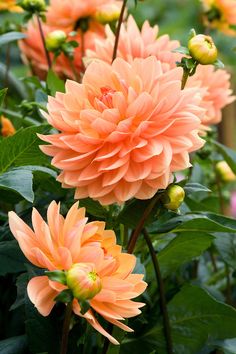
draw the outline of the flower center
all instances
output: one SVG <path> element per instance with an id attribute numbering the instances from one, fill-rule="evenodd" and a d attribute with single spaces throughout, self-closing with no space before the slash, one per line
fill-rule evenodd
<path id="1" fill-rule="evenodd" d="M 107 86 L 100 88 L 100 90 L 102 95 L 99 98 L 100 101 L 108 108 L 113 108 L 113 95 L 115 92 L 116 91 Z"/>

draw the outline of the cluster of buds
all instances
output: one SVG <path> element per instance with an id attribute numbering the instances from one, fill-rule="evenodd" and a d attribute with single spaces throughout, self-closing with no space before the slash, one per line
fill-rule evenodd
<path id="1" fill-rule="evenodd" d="M 43 18 L 44 18 L 44 14 L 46 10 L 46 4 L 45 0 L 19 0 L 18 3 L 19 6 L 27 13 L 25 19 L 25 21 L 27 21 L 35 15 L 39 16 Z"/>

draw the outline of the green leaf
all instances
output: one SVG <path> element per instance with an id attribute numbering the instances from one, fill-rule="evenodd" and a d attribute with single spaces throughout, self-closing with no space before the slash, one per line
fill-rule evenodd
<path id="1" fill-rule="evenodd" d="M 65 84 L 63 80 L 62 80 L 50 69 L 48 72 L 46 83 L 47 83 L 47 87 L 51 95 L 54 96 L 56 92 L 65 92 Z"/>
<path id="2" fill-rule="evenodd" d="M 24 167 L 16 168 L 9 171 L 0 175 L 0 188 L 10 190 L 20 194 L 23 198 L 32 203 L 34 201 L 33 182 L 33 173 L 39 171 L 56 177 L 55 171 L 45 167 L 37 166 L 26 166 Z"/>
<path id="3" fill-rule="evenodd" d="M 200 256 L 202 252 L 209 248 L 214 238 L 214 237 L 205 233 L 199 232 L 197 233 L 185 232 L 180 234 L 169 243 L 163 250 L 161 250 L 157 256 L 160 264 L 162 276 L 166 277 L 170 275 L 174 272 L 183 264 L 191 260 L 196 257 Z"/>
<path id="4" fill-rule="evenodd" d="M 225 233 L 216 233 L 214 234 L 215 238 L 214 243 L 218 251 L 224 262 L 225 262 L 234 269 L 236 270 L 236 238 L 235 234 Z"/>
<path id="5" fill-rule="evenodd" d="M 0 35 L 0 46 L 22 39 L 27 37 L 24 33 L 20 32 L 16 32 L 12 31 L 13 32 L 10 32 Z"/>
<path id="6" fill-rule="evenodd" d="M 11 167 L 26 165 L 36 165 L 49 164 L 48 159 L 39 149 L 38 145 L 42 143 L 40 139 L 35 135 L 38 133 L 45 133 L 49 130 L 47 125 L 42 125 L 35 127 L 30 127 L 17 131 L 17 133 L 12 136 L 8 137 L 4 139 L 0 142 L 0 173 L 4 173 Z"/>
<path id="7" fill-rule="evenodd" d="M 0 90 L 0 108 L 3 103 L 5 98 L 5 97 L 7 93 L 8 88 L 7 90 L 7 88 Z"/>
<path id="8" fill-rule="evenodd" d="M 66 279 L 66 275 L 64 271 L 59 270 L 56 270 L 52 271 L 45 271 L 46 277 L 47 275 L 50 280 L 58 282 L 64 284 L 65 286 L 67 282 Z"/>
<path id="9" fill-rule="evenodd" d="M 236 174 L 236 152 L 233 150 L 219 143 L 220 142 L 213 141 L 213 143 L 216 147 L 219 153 L 220 153 L 231 168 L 234 173 Z"/>
<path id="10" fill-rule="evenodd" d="M 187 183 L 184 187 L 184 189 L 186 193 L 186 194 L 190 194 L 198 192 L 208 192 L 208 193 L 212 191 L 210 190 L 206 187 L 198 183 Z M 180 183 L 179 183 L 180 185 L 182 184 Z"/>
<path id="11" fill-rule="evenodd" d="M 101 218 L 106 218 L 107 214 L 107 211 L 100 203 L 89 198 L 85 198 L 87 199 L 81 199 L 79 203 L 80 207 L 84 207 L 86 208 L 86 212 L 96 217 Z"/>
<path id="12" fill-rule="evenodd" d="M 196 286 L 187 285 L 169 302 L 168 307 L 174 351 L 175 354 L 196 354 L 200 352 L 204 346 L 213 341 L 236 337 L 236 310 L 229 306 L 216 300 L 203 289 Z M 125 340 L 121 347 L 122 354 L 134 353 L 141 354 L 156 349 L 158 354 L 166 354 L 165 342 L 165 338 L 163 334 L 163 324 L 159 323 L 138 337 L 131 337 Z"/>
<path id="13" fill-rule="evenodd" d="M 22 336 L 11 337 L 7 339 L 0 341 L 0 353 L 3 354 L 22 354 L 26 353 L 27 349 L 27 337 L 24 335 L 20 335 Z"/>
<path id="14" fill-rule="evenodd" d="M 224 341 L 219 341 L 213 344 L 216 344 L 218 348 L 224 351 L 224 354 L 236 354 L 236 338 L 232 339 L 228 339 Z"/>
<path id="15" fill-rule="evenodd" d="M 174 217 L 166 222 L 162 222 L 160 220 L 152 224 L 150 228 L 149 227 L 149 232 L 156 233 L 165 233 L 171 231 L 176 233 L 185 231 L 192 232 L 200 232 L 200 231 L 208 233 L 219 232 L 226 232 L 236 233 L 236 220 L 226 217 L 222 216 L 212 213 L 196 213 L 194 214 L 188 214 L 181 216 Z"/>
<path id="16" fill-rule="evenodd" d="M 190 55 L 188 48 L 183 46 L 181 46 L 177 48 L 171 51 L 173 52 L 180 53 L 186 55 L 190 56 L 188 55 Z"/>
<path id="17" fill-rule="evenodd" d="M 217 69 L 223 69 L 225 66 L 223 62 L 221 60 L 217 59 L 213 64 Z"/>
<path id="18" fill-rule="evenodd" d="M 27 291 L 27 285 L 29 278 L 29 277 L 28 273 L 23 273 L 17 277 L 16 285 L 17 287 L 17 297 L 15 301 L 10 308 L 10 310 L 14 310 L 21 306 L 25 304 L 25 300 Z"/>
<path id="19" fill-rule="evenodd" d="M 81 314 L 84 315 L 90 308 L 90 303 L 87 301 L 81 301 L 79 302 L 81 309 Z"/>
<path id="20" fill-rule="evenodd" d="M 16 273 L 24 271 L 26 270 L 25 264 L 27 261 L 20 249 L 18 243 L 14 240 L 10 241 L 4 241 L 0 243 L 0 276 L 5 275 L 9 273 Z"/>

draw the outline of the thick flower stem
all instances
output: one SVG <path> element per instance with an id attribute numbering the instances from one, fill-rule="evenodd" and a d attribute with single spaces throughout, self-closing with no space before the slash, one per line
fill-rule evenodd
<path id="1" fill-rule="evenodd" d="M 121 27 L 123 20 L 125 10 L 127 2 L 127 0 L 123 0 L 123 3 L 120 14 L 117 28 L 116 33 L 114 48 L 113 53 L 112 62 L 114 61 L 117 55 L 117 51 L 118 47 L 120 33 Z"/>
<path id="2" fill-rule="evenodd" d="M 67 354 L 68 337 L 69 333 L 71 317 L 72 313 L 72 302 L 69 302 L 66 307 L 65 316 L 64 320 L 63 327 L 62 337 L 60 354 Z"/>
<path id="3" fill-rule="evenodd" d="M 160 303 L 160 307 L 163 318 L 164 332 L 166 340 L 166 345 L 167 353 L 169 354 L 173 354 L 173 347 L 171 335 L 171 330 L 168 313 L 165 296 L 164 285 L 164 283 L 161 274 L 159 263 L 149 235 L 145 228 L 144 230 L 143 228 L 144 239 L 145 238 L 152 260 L 158 285 L 159 285 Z"/>
<path id="4" fill-rule="evenodd" d="M 156 194 L 151 200 L 144 212 L 142 217 L 141 218 L 139 223 L 134 231 L 131 236 L 128 246 L 128 253 L 133 253 L 136 243 L 140 234 L 141 233 L 146 221 L 154 207 L 160 198 L 161 196 L 160 194 Z"/>
<path id="5" fill-rule="evenodd" d="M 36 16 L 37 19 L 39 30 L 43 45 L 46 58 L 48 65 L 48 69 L 51 69 L 52 64 L 50 56 L 46 46 L 45 38 L 42 27 L 41 21 L 39 15 Z"/>

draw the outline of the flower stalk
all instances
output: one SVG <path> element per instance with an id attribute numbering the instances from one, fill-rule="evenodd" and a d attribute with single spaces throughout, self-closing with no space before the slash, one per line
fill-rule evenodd
<path id="1" fill-rule="evenodd" d="M 72 302 L 71 302 L 67 304 L 66 308 L 64 321 L 63 325 L 62 338 L 61 345 L 60 354 L 66 354 L 67 352 L 68 342 L 68 338 L 69 334 L 70 326 L 72 311 Z"/>
<path id="2" fill-rule="evenodd" d="M 163 320 L 164 332 L 166 340 L 166 345 L 167 353 L 169 354 L 173 354 L 173 347 L 171 333 L 171 329 L 170 324 L 165 295 L 164 283 L 162 278 L 159 264 L 158 259 L 157 257 L 149 235 L 146 229 L 144 227 L 143 232 L 143 234 L 149 250 L 152 260 L 155 272 L 157 283 L 159 287 L 160 301 L 160 306 L 161 312 L 163 316 Z"/>
<path id="3" fill-rule="evenodd" d="M 40 34 L 42 41 L 43 45 L 46 58 L 48 66 L 48 69 L 51 69 L 52 65 L 51 59 L 49 53 L 47 49 L 45 37 L 44 35 L 42 26 L 40 16 L 38 15 L 36 15 L 37 20 Z"/>
<path id="4" fill-rule="evenodd" d="M 112 62 L 116 59 L 118 46 L 120 33 L 121 27 L 123 20 L 124 15 L 127 2 L 127 0 L 123 0 L 123 4 L 121 10 L 118 22 L 118 26 L 117 27 L 115 41 L 113 53 L 112 60 Z"/>

